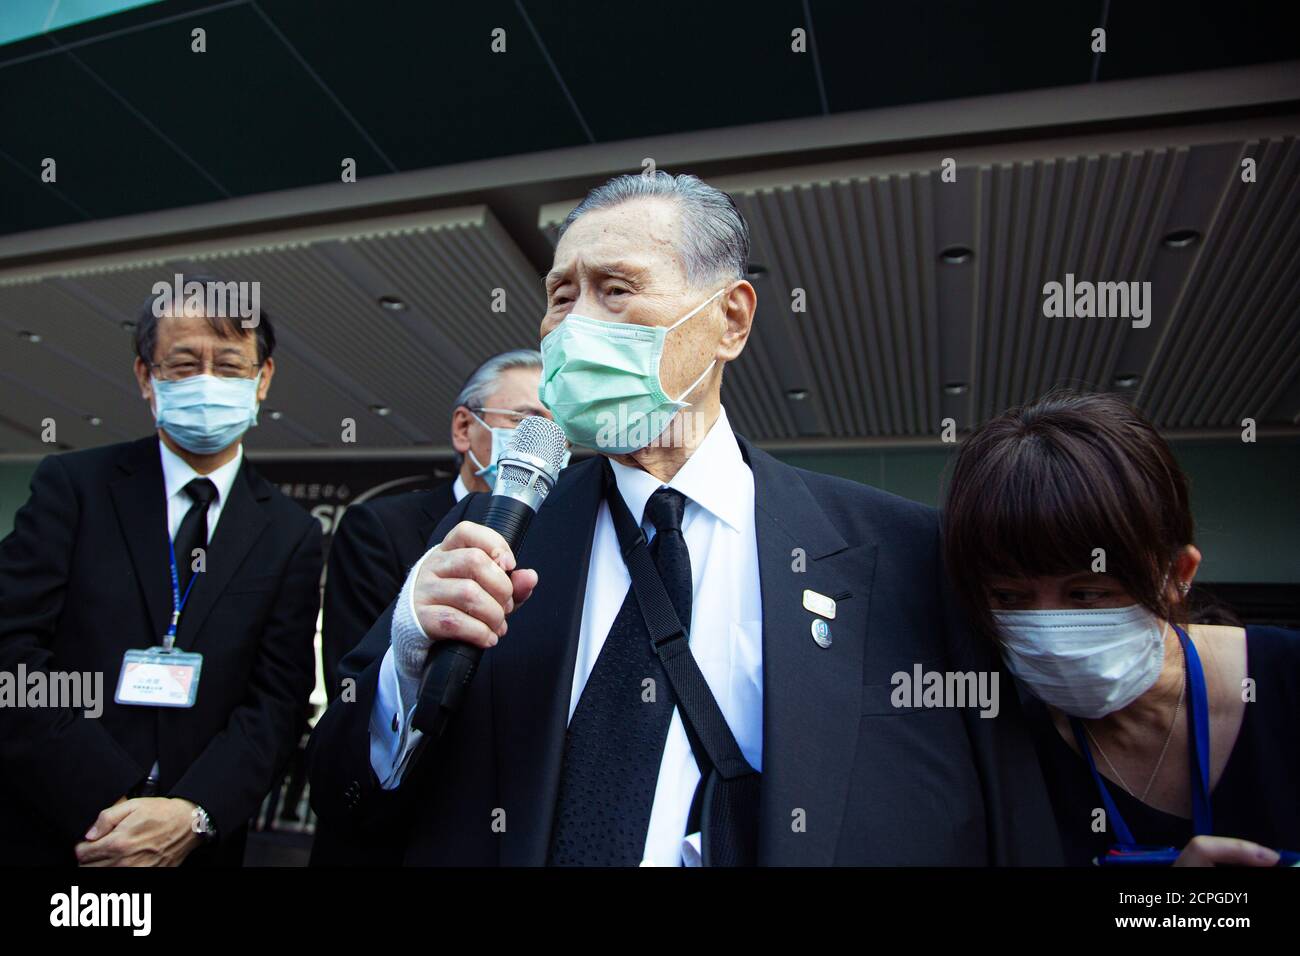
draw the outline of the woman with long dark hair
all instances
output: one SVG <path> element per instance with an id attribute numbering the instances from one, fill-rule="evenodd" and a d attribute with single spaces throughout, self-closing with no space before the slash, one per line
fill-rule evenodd
<path id="1" fill-rule="evenodd" d="M 944 517 L 946 562 L 978 632 L 999 645 L 1006 667 L 1031 698 L 1027 705 L 1068 862 L 1177 862 L 1181 864 L 1276 865 L 1280 851 L 1300 851 L 1300 634 L 1278 627 L 1193 624 L 1186 597 L 1202 557 L 1195 545 L 1187 482 L 1168 445 L 1136 408 L 1111 395 L 1060 392 L 1005 413 L 979 427 L 961 446 L 952 469 Z"/>

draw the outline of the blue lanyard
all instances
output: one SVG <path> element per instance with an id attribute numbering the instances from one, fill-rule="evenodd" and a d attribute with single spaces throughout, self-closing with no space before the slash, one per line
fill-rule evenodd
<path id="1" fill-rule="evenodd" d="M 1186 678 L 1189 698 L 1188 719 L 1190 730 L 1189 749 L 1194 835 L 1209 835 L 1213 833 L 1209 777 L 1209 732 L 1208 695 L 1201 662 L 1192 642 L 1180 627 L 1173 625 L 1181 644 L 1186 659 Z M 1098 772 L 1084 733 L 1082 721 L 1071 716 L 1071 724 L 1080 753 L 1085 757 L 1096 784 L 1119 849 L 1130 849 L 1138 845 L 1113 800 L 1103 778 Z"/>
<path id="2" fill-rule="evenodd" d="M 192 589 L 199 576 L 193 573 L 183 596 L 180 592 L 178 570 L 174 546 L 174 542 L 169 538 L 169 551 L 172 592 L 173 610 L 170 622 L 163 641 L 163 649 L 170 652 L 173 648 L 177 633 L 177 628 L 180 615 Z"/>

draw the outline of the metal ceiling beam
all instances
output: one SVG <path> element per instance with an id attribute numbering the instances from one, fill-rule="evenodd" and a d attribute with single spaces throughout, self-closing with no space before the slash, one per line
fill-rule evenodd
<path id="1" fill-rule="evenodd" d="M 693 167 L 732 162 L 781 166 L 837 150 L 867 147 L 897 152 L 907 145 L 973 137 L 1028 136 L 1032 130 L 1060 132 L 1066 116 L 1070 131 L 1111 124 L 1158 121 L 1264 107 L 1282 107 L 1300 102 L 1300 61 L 969 98 L 581 146 L 367 178 L 346 186 L 330 184 L 249 196 L 214 203 L 25 232 L 0 238 L 0 272 L 62 256 L 110 251 L 115 247 L 178 241 L 216 232 L 281 227 L 315 217 L 354 218 L 385 208 L 444 202 L 490 190 L 555 182 L 557 201 L 582 183 L 618 170 L 639 169 L 641 157 L 654 157 L 660 166 Z"/>

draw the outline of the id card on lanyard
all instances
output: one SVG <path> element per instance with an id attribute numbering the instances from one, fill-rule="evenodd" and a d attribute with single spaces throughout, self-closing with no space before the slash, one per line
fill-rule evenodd
<path id="1" fill-rule="evenodd" d="M 115 696 L 116 703 L 127 705 L 188 708 L 196 704 L 202 661 L 202 654 L 178 650 L 174 647 L 180 615 L 200 574 L 193 573 L 184 594 L 180 593 L 178 572 L 174 545 L 169 539 L 169 550 L 173 608 L 169 626 L 159 646 L 125 652 Z"/>
<path id="2" fill-rule="evenodd" d="M 1210 797 L 1210 745 L 1208 695 L 1202 666 L 1197 651 L 1186 633 L 1174 624 L 1185 656 L 1188 697 L 1189 749 L 1194 835 L 1213 835 L 1213 827 Z M 1098 865 L 1167 865 L 1177 858 L 1179 851 L 1175 848 L 1138 844 L 1122 816 L 1097 768 L 1087 743 L 1082 723 L 1077 717 L 1071 717 L 1070 721 L 1079 751 L 1085 758 L 1100 795 L 1111 831 L 1116 835 L 1116 842 L 1106 855 L 1095 860 Z"/>

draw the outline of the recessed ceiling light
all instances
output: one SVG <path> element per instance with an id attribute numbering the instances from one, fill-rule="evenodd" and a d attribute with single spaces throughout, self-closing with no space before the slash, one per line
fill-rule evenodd
<path id="1" fill-rule="evenodd" d="M 22 338 L 33 344 L 41 342 L 42 338 L 40 334 L 26 330 L 22 330 L 17 334 Z"/>
<path id="2" fill-rule="evenodd" d="M 283 417 L 283 413 L 278 410 L 268 410 L 268 416 L 271 420 L 280 421 Z"/>
<path id="3" fill-rule="evenodd" d="M 971 249 L 965 246 L 955 245 L 943 249 L 940 253 L 940 258 L 944 263 L 953 265 L 962 264 L 968 261 L 973 257 L 973 253 Z"/>
<path id="4" fill-rule="evenodd" d="M 127 320 L 121 322 L 120 326 L 124 331 L 133 332 L 136 330 L 137 324 L 135 321 Z"/>
<path id="5" fill-rule="evenodd" d="M 370 406 L 370 410 L 377 415 L 381 417 L 386 417 L 391 413 L 391 409 L 388 406 L 376 404 Z"/>
<path id="6" fill-rule="evenodd" d="M 102 420 L 100 417 L 93 415 L 87 415 L 83 417 L 85 421 L 92 426 L 98 426 L 102 424 Z"/>
<path id="7" fill-rule="evenodd" d="M 797 401 L 805 400 L 809 395 L 808 389 L 796 388 L 788 390 L 786 394 L 789 399 Z"/>
<path id="8" fill-rule="evenodd" d="M 408 308 L 405 301 L 395 296 L 386 295 L 379 297 L 378 302 L 382 308 L 391 311 L 404 311 Z"/>
<path id="9" fill-rule="evenodd" d="M 1130 373 L 1118 374 L 1114 379 L 1114 384 L 1116 388 L 1131 389 L 1137 387 L 1140 382 L 1140 376 Z"/>
<path id="10" fill-rule="evenodd" d="M 960 382 L 951 382 L 943 385 L 943 393 L 954 396 L 962 395 L 968 392 L 969 388 L 968 383 Z"/>
<path id="11" fill-rule="evenodd" d="M 1171 232 L 1165 236 L 1162 242 L 1165 247 L 1173 249 L 1185 248 L 1195 244 L 1201 237 L 1198 231 L 1190 229 L 1184 229 Z"/>

